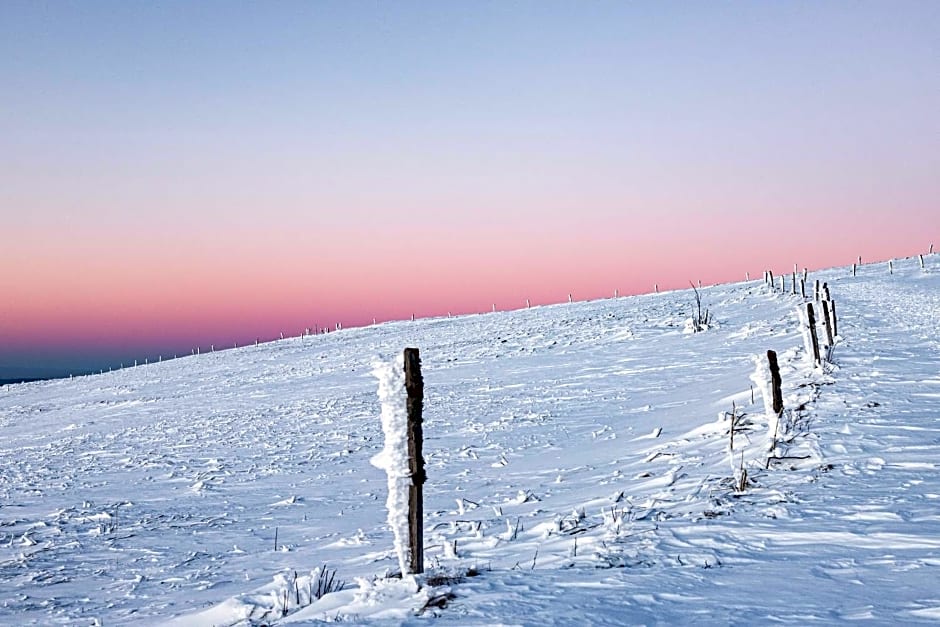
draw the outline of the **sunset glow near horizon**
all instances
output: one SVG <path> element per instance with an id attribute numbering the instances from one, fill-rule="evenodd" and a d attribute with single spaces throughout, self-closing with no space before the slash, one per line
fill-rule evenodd
<path id="1" fill-rule="evenodd" d="M 739 4 L 663 3 L 227 3 L 11 2 L 0 3 L 0 212 L 3 222 L 0 328 L 0 378 L 60 375 L 202 350 L 297 334 L 308 328 L 474 312 L 576 300 L 688 287 L 690 279 L 706 284 L 760 277 L 763 269 L 816 268 L 919 254 L 940 237 L 940 4 L 934 2 Z"/>

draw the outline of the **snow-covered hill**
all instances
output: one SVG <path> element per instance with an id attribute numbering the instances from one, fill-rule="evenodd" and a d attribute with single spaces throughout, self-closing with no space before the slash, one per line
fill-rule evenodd
<path id="1" fill-rule="evenodd" d="M 796 311 L 803 299 L 768 289 L 762 281 L 703 288 L 702 295 L 717 324 L 701 334 L 683 332 L 694 302 L 691 290 L 455 318 L 399 322 L 195 356 L 101 375 L 0 387 L 0 624 L 300 624 L 328 620 L 453 624 L 832 623 L 867 617 L 883 623 L 940 620 L 940 295 L 940 255 L 930 255 L 923 272 L 916 258 L 862 266 L 856 278 L 846 267 L 809 274 L 828 283 L 839 312 L 839 335 L 830 364 L 814 369 L 805 356 Z M 372 363 L 408 346 L 421 347 L 425 381 L 425 533 L 428 574 L 413 580 L 384 577 L 398 568 L 385 513 L 386 476 L 368 462 L 384 446 Z M 750 378 L 768 348 L 779 353 L 787 424 L 770 456 L 763 400 Z M 301 591 L 313 569 L 325 564 L 348 586 L 311 604 Z M 729 414 L 733 402 L 740 417 L 733 464 L 729 456 Z M 750 483 L 742 492 L 733 486 L 743 453 Z"/>

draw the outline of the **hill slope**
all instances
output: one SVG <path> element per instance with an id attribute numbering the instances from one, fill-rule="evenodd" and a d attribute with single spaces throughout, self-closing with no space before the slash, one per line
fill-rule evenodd
<path id="1" fill-rule="evenodd" d="M 828 282 L 841 319 L 831 364 L 816 369 L 806 360 L 796 310 L 802 299 L 767 289 L 761 281 L 704 288 L 702 298 L 719 324 L 700 334 L 682 332 L 692 304 L 691 290 L 457 318 L 400 322 L 196 356 L 102 375 L 0 387 L 0 624 L 148 624 L 177 617 L 176 624 L 310 623 L 322 620 L 478 624 L 709 622 L 834 622 L 867 617 L 886 622 L 940 619 L 940 475 L 940 256 L 931 255 L 924 273 L 915 260 L 861 267 L 857 278 L 844 268 L 810 275 Z M 433 589 L 412 581 L 374 579 L 398 568 L 385 513 L 386 479 L 369 461 L 383 446 L 372 363 L 407 346 L 421 347 L 425 376 L 426 558 L 433 573 L 480 573 Z M 763 401 L 751 382 L 756 357 L 771 348 L 779 353 L 787 420 L 771 453 Z M 324 562 L 350 583 L 346 589 L 280 618 L 282 590 Z M 731 402 L 740 415 L 733 466 L 728 453 Z M 750 482 L 743 492 L 733 488 L 742 453 Z M 448 606 L 415 613 L 429 600 L 450 593 Z"/>

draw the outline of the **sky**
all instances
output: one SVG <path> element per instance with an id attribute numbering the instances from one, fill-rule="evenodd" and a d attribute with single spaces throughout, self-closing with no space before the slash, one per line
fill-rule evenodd
<path id="1" fill-rule="evenodd" d="M 0 11 L 0 377 L 59 376 L 200 350 L 299 334 L 305 327 L 354 326 L 385 320 L 508 309 L 534 304 L 662 290 L 760 276 L 764 269 L 818 268 L 922 253 L 940 233 L 940 2 L 636 3 L 614 2 L 52 2 L 3 0 Z"/>

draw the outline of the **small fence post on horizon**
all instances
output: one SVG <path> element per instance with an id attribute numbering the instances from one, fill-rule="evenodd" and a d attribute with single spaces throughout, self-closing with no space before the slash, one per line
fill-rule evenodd
<path id="1" fill-rule="evenodd" d="M 404 351 L 404 365 L 406 396 L 409 469 L 412 481 L 409 490 L 409 538 L 412 574 L 420 574 L 424 572 L 423 517 L 423 485 L 426 480 L 425 465 L 423 455 L 423 432 L 422 421 L 424 388 L 419 349 L 407 347 Z"/>

